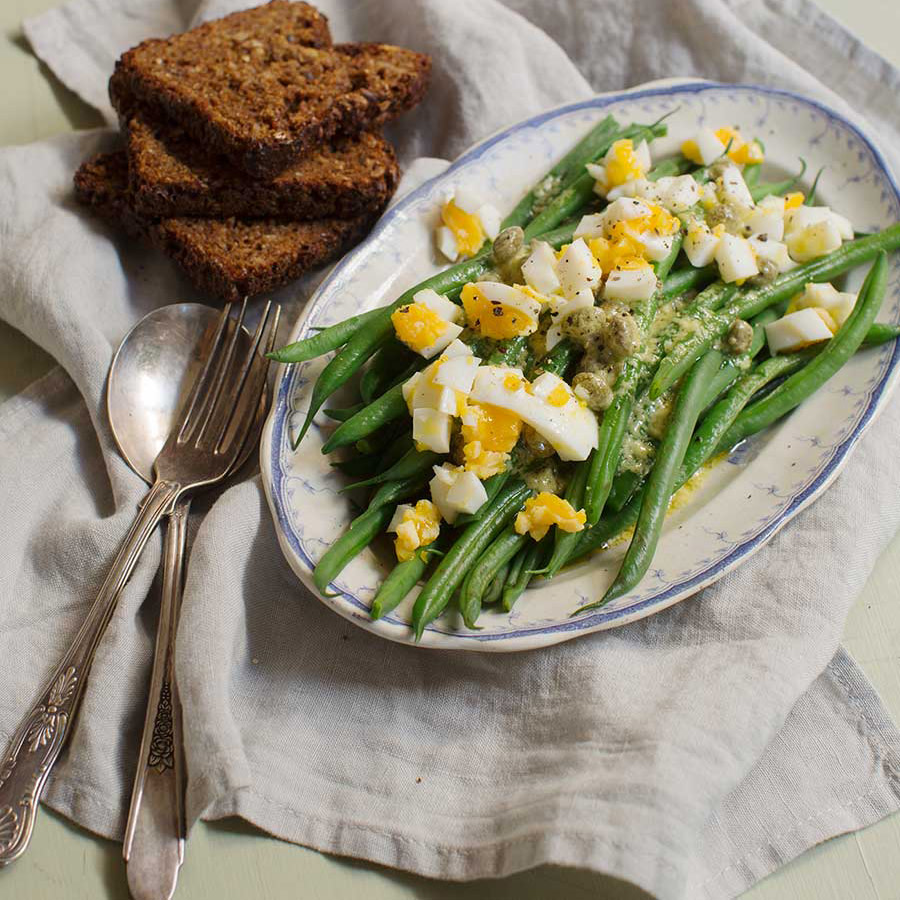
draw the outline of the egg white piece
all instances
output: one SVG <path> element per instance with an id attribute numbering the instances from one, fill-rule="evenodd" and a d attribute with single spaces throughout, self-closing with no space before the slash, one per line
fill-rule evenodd
<path id="1" fill-rule="evenodd" d="M 683 248 L 692 266 L 697 267 L 707 266 L 713 262 L 719 241 L 719 237 L 713 234 L 704 222 L 696 221 L 689 226 L 684 237 Z"/>
<path id="2" fill-rule="evenodd" d="M 477 512 L 487 499 L 487 494 L 482 483 L 473 473 L 465 471 L 446 463 L 441 466 L 433 466 L 434 476 L 429 483 L 431 498 L 444 520 L 450 524 L 454 523 L 459 514 Z M 451 499 L 450 492 L 460 484 Z"/>
<path id="3" fill-rule="evenodd" d="M 451 199 L 454 205 L 464 212 L 471 215 L 477 215 L 484 202 L 480 195 L 468 188 L 458 188 Z"/>
<path id="4" fill-rule="evenodd" d="M 798 262 L 806 262 L 835 251 L 841 247 L 842 243 L 841 235 L 836 224 L 829 218 L 801 228 L 792 227 L 785 237 L 785 242 L 792 258 Z"/>
<path id="5" fill-rule="evenodd" d="M 602 280 L 603 273 L 596 260 L 583 239 L 579 238 L 572 242 L 558 261 L 556 269 L 563 295 L 568 298 L 574 297 L 578 291 L 586 288 L 594 290 Z"/>
<path id="6" fill-rule="evenodd" d="M 451 301 L 446 297 L 429 288 L 424 288 L 413 295 L 413 302 L 420 304 L 430 309 L 446 321 L 453 323 L 459 322 L 463 316 L 463 311 L 461 307 Z"/>
<path id="7" fill-rule="evenodd" d="M 573 238 L 589 238 L 600 237 L 604 236 L 606 220 L 603 213 L 595 213 L 583 216 L 580 221 L 573 234 Z"/>
<path id="8" fill-rule="evenodd" d="M 432 380 L 437 385 L 449 388 L 467 395 L 471 389 L 477 369 L 481 361 L 478 357 L 470 354 L 466 356 L 457 356 L 449 359 L 442 363 L 435 373 Z"/>
<path id="9" fill-rule="evenodd" d="M 443 225 L 437 228 L 436 235 L 437 250 L 450 261 L 456 261 L 459 256 L 459 250 L 456 238 L 452 231 L 449 227 Z"/>
<path id="10" fill-rule="evenodd" d="M 526 284 L 542 294 L 551 294 L 559 288 L 560 284 L 556 269 L 556 255 L 549 243 L 542 241 L 535 241 L 532 246 L 532 252 L 522 265 L 522 271 Z"/>
<path id="11" fill-rule="evenodd" d="M 809 307 L 789 314 L 765 326 L 767 340 L 770 353 L 775 354 L 793 351 L 831 338 L 833 333 L 815 308 Z"/>
<path id="12" fill-rule="evenodd" d="M 752 195 L 738 167 L 733 163 L 724 168 L 721 174 L 716 181 L 718 197 L 722 200 L 729 200 L 740 206 L 749 208 L 754 206 Z"/>
<path id="13" fill-rule="evenodd" d="M 718 266 L 720 275 L 723 281 L 730 283 L 753 276 L 759 273 L 758 265 L 751 246 L 747 240 L 741 237 L 725 233 L 719 240 L 715 253 L 715 260 Z"/>
<path id="14" fill-rule="evenodd" d="M 684 212 L 699 202 L 701 194 L 700 187 L 692 176 L 687 174 L 680 176 L 664 176 L 655 183 L 654 200 L 673 214 Z"/>
<path id="15" fill-rule="evenodd" d="M 725 150 L 725 146 L 712 129 L 704 126 L 693 138 L 698 149 L 699 155 L 703 165 L 708 166 L 721 156 Z"/>
<path id="16" fill-rule="evenodd" d="M 646 300 L 653 294 L 657 287 L 657 279 L 655 271 L 650 265 L 634 269 L 615 269 L 609 273 L 603 291 L 604 298 L 610 300 L 617 300 L 627 302 Z"/>
<path id="17" fill-rule="evenodd" d="M 842 326 L 853 310 L 857 299 L 857 295 L 849 292 L 840 292 L 830 283 L 808 283 L 800 296 L 792 301 L 792 305 L 798 309 L 803 309 L 809 307 L 817 307 L 827 311 L 838 327 Z"/>
<path id="18" fill-rule="evenodd" d="M 481 223 L 485 234 L 492 240 L 496 238 L 500 230 L 500 225 L 502 218 L 501 214 L 497 208 L 490 204 L 485 204 L 478 208 L 477 215 Z"/>
<path id="19" fill-rule="evenodd" d="M 768 238 L 777 241 L 781 241 L 784 235 L 784 224 L 783 215 L 777 209 L 760 206 L 755 206 L 746 213 L 742 219 L 745 236 L 750 237 L 764 235 Z"/>
<path id="20" fill-rule="evenodd" d="M 752 237 L 747 240 L 757 260 L 757 264 L 764 259 L 776 264 L 779 273 L 784 273 L 797 266 L 790 258 L 787 247 L 782 241 L 769 239 L 763 240 L 759 237 Z"/>
<path id="21" fill-rule="evenodd" d="M 604 221 L 605 229 L 609 229 L 618 222 L 622 221 L 626 222 L 638 218 L 647 217 L 653 214 L 650 206 L 640 198 L 632 197 L 622 197 L 609 204 L 602 214 Z"/>
<path id="22" fill-rule="evenodd" d="M 452 415 L 432 408 L 415 408 L 412 413 L 412 437 L 417 446 L 422 446 L 437 453 L 449 453 L 452 419 Z"/>
<path id="23" fill-rule="evenodd" d="M 398 504 L 387 528 L 386 531 L 396 533 L 398 527 L 402 522 L 406 513 L 413 510 L 413 506 L 409 504 Z"/>

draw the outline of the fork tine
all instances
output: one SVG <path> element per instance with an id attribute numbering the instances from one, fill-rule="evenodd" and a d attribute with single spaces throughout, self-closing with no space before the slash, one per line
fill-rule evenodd
<path id="1" fill-rule="evenodd" d="M 230 315 L 232 304 L 228 303 L 224 307 L 217 323 L 216 328 L 205 357 L 201 371 L 194 381 L 188 398 L 179 414 L 176 433 L 178 440 L 183 440 L 186 432 L 194 423 L 196 409 L 199 401 L 202 407 L 209 378 L 221 358 L 221 350 L 222 340 L 226 330 Z"/>
<path id="2" fill-rule="evenodd" d="M 202 409 L 203 415 L 198 417 L 200 427 L 196 431 L 196 446 L 200 445 L 218 408 L 219 400 L 232 368 L 242 331 L 247 305 L 247 298 L 244 298 L 225 353 L 217 370 L 210 389 L 206 392 L 205 401 Z M 185 437 L 190 438 L 190 434 Z"/>
<path id="3" fill-rule="evenodd" d="M 265 354 L 273 349 L 280 317 L 280 305 L 266 304 L 240 377 L 235 387 L 233 404 L 218 436 L 215 452 L 222 453 L 228 445 L 230 450 L 240 451 L 244 440 L 255 419 L 261 397 L 266 385 L 269 361 Z M 230 435 L 230 442 L 225 441 Z"/>

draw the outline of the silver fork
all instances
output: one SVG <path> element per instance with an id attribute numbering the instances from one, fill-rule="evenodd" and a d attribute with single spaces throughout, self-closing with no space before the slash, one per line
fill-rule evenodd
<path id="1" fill-rule="evenodd" d="M 253 425 L 266 380 L 268 361 L 261 350 L 272 349 L 280 309 L 267 305 L 245 358 L 236 359 L 236 346 L 247 303 L 243 304 L 237 325 L 230 319 L 230 304 L 223 310 L 207 356 L 177 422 L 155 462 L 155 478 L 87 616 L 70 647 L 13 736 L 5 756 L 0 761 L 0 867 L 22 856 L 30 840 L 42 792 L 72 728 L 95 652 L 115 608 L 118 594 L 128 579 L 148 539 L 164 515 L 171 513 L 179 498 L 220 481 L 232 470 Z"/>

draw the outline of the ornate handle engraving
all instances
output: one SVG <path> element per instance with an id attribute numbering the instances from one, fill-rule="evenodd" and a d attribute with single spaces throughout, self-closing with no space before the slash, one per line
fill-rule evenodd
<path id="1" fill-rule="evenodd" d="M 0 767 L 0 867 L 12 862 L 24 852 L 30 839 L 42 792 L 51 771 L 71 731 L 88 672 L 98 644 L 114 610 L 119 592 L 127 580 L 151 533 L 179 493 L 179 485 L 158 481 L 149 492 L 86 618 L 68 651 L 39 698 L 15 733 Z"/>

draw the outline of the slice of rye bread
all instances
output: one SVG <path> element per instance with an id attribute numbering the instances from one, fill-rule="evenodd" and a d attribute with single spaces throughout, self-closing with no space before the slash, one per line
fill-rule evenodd
<path id="1" fill-rule="evenodd" d="M 225 17 L 176 36 L 144 42 L 120 56 L 109 84 L 110 101 L 124 119 L 138 103 L 157 118 L 175 120 L 209 150 L 228 156 L 234 164 L 256 177 L 273 177 L 309 148 L 340 134 L 350 135 L 375 128 L 418 103 L 426 91 L 431 64 L 428 56 L 404 48 L 374 43 L 353 43 L 329 47 L 315 41 L 321 34 L 308 24 L 310 6 L 275 0 L 267 5 Z"/>
<path id="2" fill-rule="evenodd" d="M 81 165 L 74 177 L 76 197 L 102 217 L 130 234 L 150 241 L 179 264 L 199 291 L 208 298 L 231 301 L 273 290 L 297 278 L 309 270 L 333 259 L 348 249 L 366 234 L 382 209 L 374 210 L 351 219 L 329 218 L 304 222 L 289 222 L 264 219 L 260 220 L 181 218 L 147 219 L 136 214 L 131 205 L 128 190 L 127 157 L 123 150 L 98 154 Z"/>
<path id="3" fill-rule="evenodd" d="M 400 173 L 393 147 L 380 135 L 366 132 L 352 138 L 339 139 L 314 150 L 271 180 L 253 180 L 222 157 L 209 154 L 178 126 L 158 123 L 138 113 L 129 120 L 126 128 L 129 180 L 133 205 L 139 214 L 152 217 L 188 216 L 261 218 L 266 217 L 305 220 L 333 217 L 352 218 L 370 209 L 381 209 L 396 189 Z"/>

